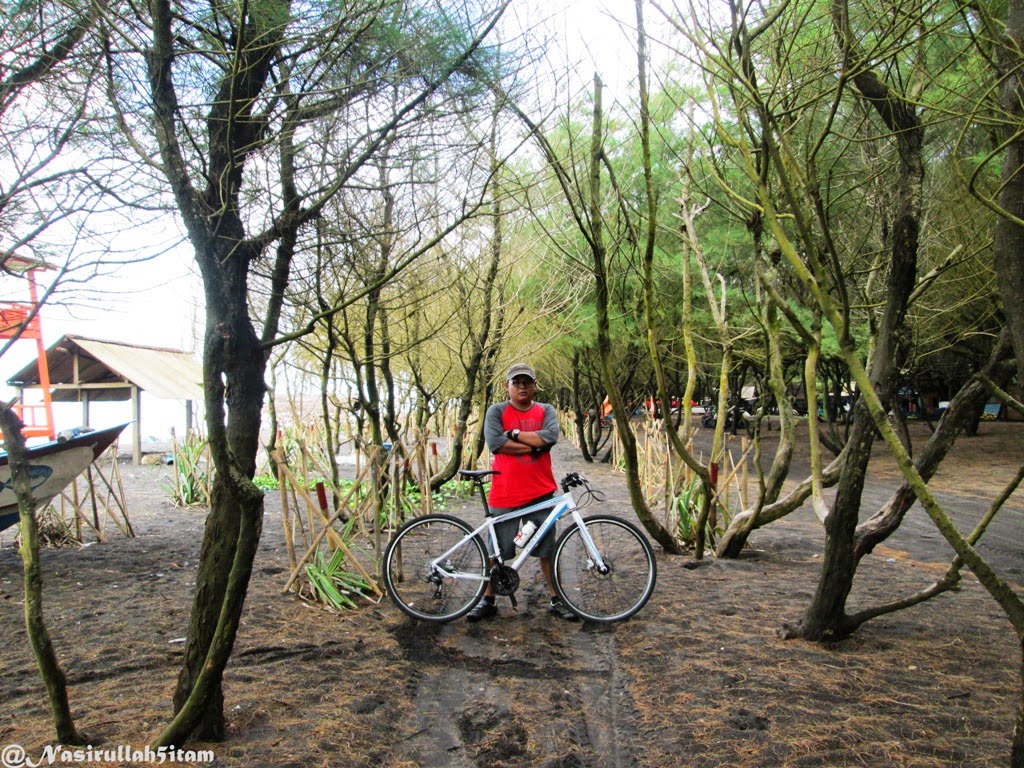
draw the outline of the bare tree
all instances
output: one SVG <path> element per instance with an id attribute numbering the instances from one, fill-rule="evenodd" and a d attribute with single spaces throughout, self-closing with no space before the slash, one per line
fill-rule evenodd
<path id="1" fill-rule="evenodd" d="M 282 309 L 295 258 L 315 220 L 395 132 L 420 116 L 450 83 L 469 84 L 484 40 L 503 11 L 503 4 L 472 17 L 472 5 L 416 13 L 414 6 L 395 0 L 325 8 L 274 2 L 253 6 L 212 8 L 154 0 L 140 15 L 111 18 L 111 55 L 109 62 L 112 81 L 125 85 L 116 94 L 124 129 L 159 185 L 172 197 L 189 236 L 204 285 L 207 315 L 203 359 L 208 439 L 217 473 L 204 537 L 183 665 L 175 697 L 176 717 L 157 739 L 158 744 L 180 743 L 192 733 L 218 739 L 224 732 L 222 673 L 232 649 L 261 528 L 263 499 L 252 480 L 258 447 L 268 351 L 275 343 L 307 333 L 316 320 L 281 337 Z M 258 331 L 249 302 L 260 273 L 267 275 L 264 316 Z M 378 93 L 390 104 L 395 82 L 402 82 L 397 109 L 380 111 Z M 394 263 L 379 277 L 382 283 L 402 271 L 408 263 Z M 456 225 L 437 227 L 438 238 Z M 144 82 L 136 78 L 144 62 Z"/>
<path id="2" fill-rule="evenodd" d="M 26 266 L 47 276 L 42 292 L 34 296 L 36 302 L 10 326 L 10 314 L 0 352 L 2 358 L 35 322 L 41 306 L 59 301 L 69 303 L 69 291 L 74 290 L 80 303 L 90 294 L 83 287 L 93 275 L 118 261 L 114 255 L 90 251 L 97 233 L 88 217 L 111 209 L 103 205 L 103 194 L 118 187 L 117 177 L 85 150 L 95 115 L 91 96 L 97 87 L 97 31 L 102 4 L 73 7 L 61 3 L 29 2 L 10 8 L 0 35 L 0 160 L 4 170 L 0 184 L 0 272 L 8 276 L 22 274 Z M 72 720 L 65 679 L 44 620 L 38 530 L 30 485 L 23 424 L 11 403 L 0 404 L 0 422 L 19 508 L 27 632 L 47 692 L 58 740 L 66 744 L 84 743 Z"/>

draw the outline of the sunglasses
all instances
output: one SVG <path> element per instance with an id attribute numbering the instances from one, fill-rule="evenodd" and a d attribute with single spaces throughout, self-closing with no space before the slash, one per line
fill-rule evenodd
<path id="1" fill-rule="evenodd" d="M 517 377 L 510 382 L 515 386 L 520 387 L 526 387 L 533 386 L 536 382 L 532 379 L 527 378 L 523 377 Z"/>

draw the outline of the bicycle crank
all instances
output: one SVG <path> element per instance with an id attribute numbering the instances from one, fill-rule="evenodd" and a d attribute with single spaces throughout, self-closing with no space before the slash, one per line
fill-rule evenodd
<path id="1" fill-rule="evenodd" d="M 506 565 L 498 565 L 492 568 L 490 575 L 490 580 L 492 589 L 495 594 L 503 596 L 512 596 L 516 591 L 520 583 L 520 578 L 518 572 Z"/>

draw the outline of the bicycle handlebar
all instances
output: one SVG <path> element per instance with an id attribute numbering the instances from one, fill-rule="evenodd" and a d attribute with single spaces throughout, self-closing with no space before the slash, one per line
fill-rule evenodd
<path id="1" fill-rule="evenodd" d="M 590 490 L 589 484 L 585 477 L 576 472 L 570 472 L 563 477 L 560 483 L 563 493 L 569 492 L 569 489 L 575 487 L 583 487 Z M 482 486 L 487 477 L 502 473 L 494 470 L 476 470 L 476 471 L 460 469 L 457 473 L 463 478 L 477 482 Z"/>
<path id="2" fill-rule="evenodd" d="M 568 492 L 571 487 L 589 487 L 586 478 L 575 472 L 568 473 L 562 480 L 560 484 L 563 492 Z"/>

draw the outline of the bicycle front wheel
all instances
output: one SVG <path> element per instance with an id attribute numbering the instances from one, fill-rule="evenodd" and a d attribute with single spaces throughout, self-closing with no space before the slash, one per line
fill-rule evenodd
<path id="1" fill-rule="evenodd" d="M 557 543 L 553 560 L 553 572 L 556 590 L 573 612 L 583 619 L 595 622 L 607 623 L 628 619 L 643 607 L 653 592 L 656 580 L 656 564 L 652 548 L 641 532 L 627 521 L 611 516 L 592 516 L 584 519 L 584 525 L 604 564 L 604 568 L 599 567 L 591 555 L 579 525 L 573 525 L 562 534 Z"/>
<path id="2" fill-rule="evenodd" d="M 452 516 L 434 514 L 413 519 L 397 530 L 385 550 L 383 572 L 386 591 L 391 599 L 404 613 L 418 620 L 441 622 L 453 620 L 469 612 L 481 598 L 486 585 L 488 561 L 483 544 L 478 537 L 472 537 L 446 556 L 439 564 L 440 568 L 432 568 L 431 563 L 454 547 L 473 530 L 467 523 Z"/>

